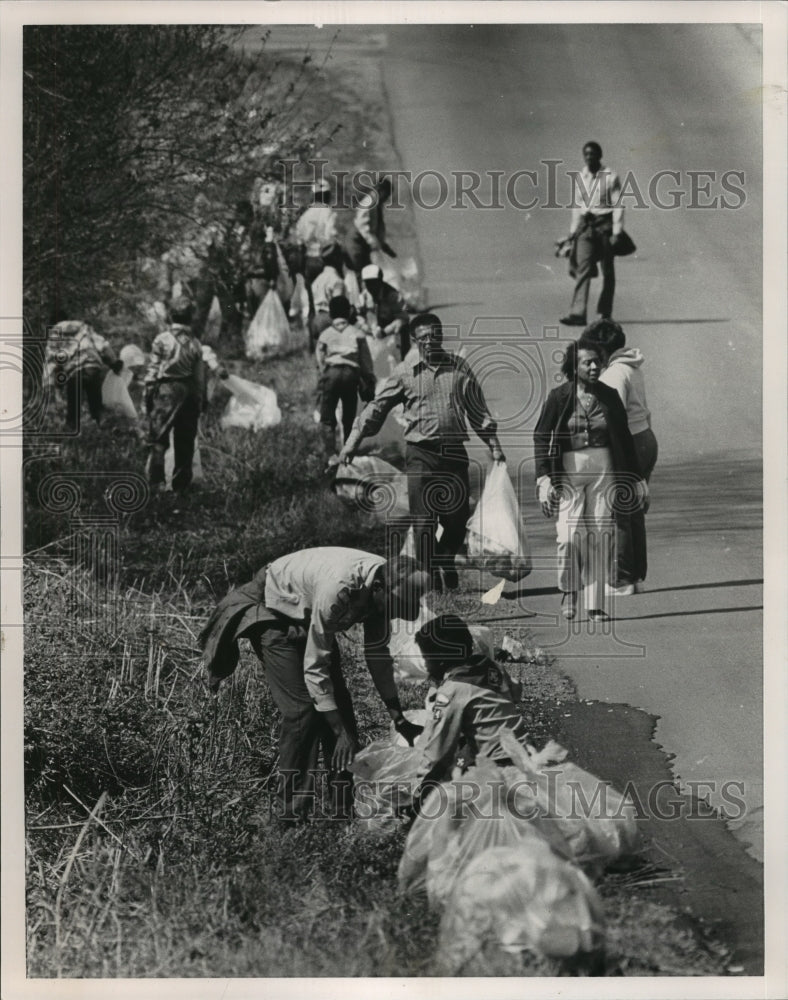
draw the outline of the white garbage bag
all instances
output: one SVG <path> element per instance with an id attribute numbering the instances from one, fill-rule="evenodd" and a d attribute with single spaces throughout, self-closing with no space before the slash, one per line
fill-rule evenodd
<path id="1" fill-rule="evenodd" d="M 134 377 L 135 369 L 140 369 L 146 366 L 148 360 L 147 356 L 137 344 L 127 344 L 119 351 L 119 358 L 123 363 L 123 369 L 120 374 L 126 385 L 130 383 Z"/>
<path id="2" fill-rule="evenodd" d="M 133 420 L 137 419 L 138 415 L 136 409 L 129 393 L 126 380 L 112 371 L 108 371 L 102 385 L 102 402 L 104 407 Z"/>
<path id="3" fill-rule="evenodd" d="M 526 534 L 516 497 L 505 463 L 496 461 L 488 474 L 482 494 L 475 510 L 468 522 L 466 539 L 468 562 L 512 582 L 520 581 L 531 572 L 532 563 Z"/>
<path id="4" fill-rule="evenodd" d="M 217 343 L 220 338 L 223 317 L 219 299 L 214 295 L 206 321 L 203 333 L 203 341 L 210 343 Z"/>
<path id="5" fill-rule="evenodd" d="M 254 383 L 235 375 L 230 375 L 223 381 L 232 394 L 220 422 L 222 428 L 237 427 L 256 431 L 275 426 L 281 422 L 282 415 L 277 403 L 277 397 L 275 391 L 267 387 Z"/>
<path id="6" fill-rule="evenodd" d="M 307 290 L 303 274 L 296 274 L 294 289 L 290 301 L 289 311 L 290 317 L 294 319 L 302 328 L 306 328 L 308 322 L 309 312 L 309 300 Z"/>
<path id="7" fill-rule="evenodd" d="M 271 288 L 263 299 L 245 334 L 245 344 L 246 356 L 252 360 L 261 360 L 275 356 L 289 348 L 290 325 L 280 298 L 275 289 Z"/>
<path id="8" fill-rule="evenodd" d="M 362 509 L 383 519 L 407 517 L 409 512 L 406 475 L 381 458 L 371 455 L 356 456 L 351 463 L 344 463 L 338 466 L 333 486 L 334 491 L 338 496 L 352 501 Z"/>

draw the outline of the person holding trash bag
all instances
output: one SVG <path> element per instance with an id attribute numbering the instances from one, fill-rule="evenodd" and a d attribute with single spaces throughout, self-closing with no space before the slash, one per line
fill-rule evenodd
<path id="1" fill-rule="evenodd" d="M 610 618 L 605 609 L 605 586 L 609 570 L 614 516 L 646 504 L 649 490 L 641 472 L 623 404 L 617 392 L 598 380 L 603 366 L 600 349 L 569 342 L 561 369 L 566 381 L 548 394 L 533 434 L 538 496 L 544 516 L 551 517 L 557 510 L 558 586 L 562 593 L 562 615 L 569 620 L 576 616 L 581 575 L 585 590 L 585 607 L 591 621 Z"/>
<path id="2" fill-rule="evenodd" d="M 358 310 L 359 314 L 358 324 L 364 331 L 377 339 L 381 339 L 386 336 L 395 336 L 400 358 L 403 362 L 410 348 L 408 305 L 400 292 L 384 280 L 380 267 L 373 263 L 364 267 L 361 273 L 362 283 Z"/>
<path id="3" fill-rule="evenodd" d="M 456 589 L 458 585 L 455 557 L 463 544 L 469 512 L 468 457 L 463 444 L 468 438 L 467 423 L 489 448 L 494 462 L 506 461 L 496 434 L 497 428 L 475 375 L 467 361 L 442 347 L 442 323 L 435 314 L 426 313 L 415 316 L 410 326 L 410 333 L 418 348 L 418 359 L 401 362 L 379 388 L 374 399 L 363 411 L 339 456 L 341 461 L 351 462 L 362 439 L 378 432 L 390 410 L 400 402 L 404 408 L 406 453 L 405 457 L 410 515 L 414 522 L 417 553 L 432 576 L 435 589 Z M 438 522 L 442 527 L 441 540 L 435 541 Z"/>
<path id="4" fill-rule="evenodd" d="M 598 320 L 585 330 L 578 341 L 580 345 L 595 345 L 603 351 L 606 366 L 600 377 L 601 382 L 616 389 L 626 409 L 628 422 L 643 477 L 648 483 L 655 466 L 658 453 L 658 443 L 651 427 L 651 417 L 646 400 L 645 383 L 642 370 L 643 356 L 638 348 L 626 348 L 626 335 L 619 324 L 611 320 Z M 629 512 L 619 512 L 616 516 L 616 544 L 611 567 L 609 592 L 616 596 L 628 596 L 637 593 L 647 574 L 647 557 L 645 511 L 641 506 Z"/>
<path id="5" fill-rule="evenodd" d="M 305 820 L 314 797 L 314 774 L 321 745 L 340 812 L 346 811 L 352 790 L 347 770 L 357 750 L 357 733 L 352 701 L 342 674 L 337 634 L 361 622 L 364 632 L 364 649 L 367 668 L 397 730 L 410 744 L 421 729 L 405 719 L 397 692 L 388 645 L 392 618 L 415 620 L 427 579 L 411 558 L 399 557 L 389 560 L 360 550 L 338 547 L 304 549 L 275 560 L 261 570 L 251 582 L 230 592 L 218 605 L 199 637 L 210 688 L 216 692 L 222 679 L 233 673 L 238 661 L 238 639 L 248 637 L 262 665 L 275 702 L 282 715 L 279 749 L 280 788 L 286 821 Z"/>
<path id="6" fill-rule="evenodd" d="M 321 251 L 324 246 L 337 240 L 337 215 L 335 209 L 330 205 L 331 193 L 329 184 L 322 178 L 313 185 L 313 202 L 304 212 L 298 220 L 295 227 L 295 237 L 298 244 L 302 247 L 304 255 L 304 275 L 307 286 L 311 286 L 316 277 L 322 272 L 324 263 L 321 257 Z"/>
<path id="7" fill-rule="evenodd" d="M 45 354 L 44 386 L 59 386 L 66 396 L 66 423 L 70 430 L 77 431 L 79 427 L 81 401 L 86 399 L 90 414 L 96 424 L 100 424 L 103 411 L 102 386 L 108 370 L 119 376 L 124 364 L 118 359 L 109 342 L 88 324 L 80 320 L 68 320 L 61 310 L 53 315 L 54 323 L 48 330 Z"/>
<path id="8" fill-rule="evenodd" d="M 320 335 L 316 349 L 316 358 L 320 374 L 320 422 L 328 454 L 335 454 L 336 415 L 337 402 L 342 402 L 343 441 L 348 439 L 356 416 L 358 395 L 367 403 L 375 396 L 375 379 L 372 359 L 365 334 L 350 323 L 351 305 L 344 295 L 332 297 L 329 303 L 329 312 L 331 323 Z"/>
<path id="9" fill-rule="evenodd" d="M 382 252 L 392 259 L 398 255 L 386 241 L 386 229 L 384 215 L 384 206 L 391 196 L 392 186 L 390 178 L 382 176 L 373 189 L 360 199 L 354 218 L 354 228 L 348 247 L 348 253 L 352 267 L 361 281 L 361 271 L 372 262 L 372 252 Z"/>
<path id="10" fill-rule="evenodd" d="M 200 413 L 205 404 L 206 382 L 202 348 L 199 340 L 191 333 L 194 306 L 190 299 L 179 297 L 170 304 L 170 326 L 156 337 L 151 348 L 150 359 L 144 382 L 145 407 L 148 418 L 148 439 L 150 450 L 147 470 L 151 487 L 161 487 L 165 481 L 165 457 L 172 434 L 174 459 L 172 486 L 173 492 L 182 492 L 191 484 L 193 475 L 192 466 Z"/>
<path id="11" fill-rule="evenodd" d="M 615 282 L 614 258 L 617 244 L 628 237 L 623 236 L 624 209 L 620 202 L 621 194 L 621 183 L 617 174 L 602 163 L 602 148 L 596 141 L 586 142 L 583 148 L 584 167 L 578 176 L 578 184 L 573 196 L 581 203 L 573 206 L 569 236 L 558 245 L 570 249 L 575 287 L 570 312 L 559 320 L 564 325 L 585 326 L 591 279 L 598 273 L 598 264 L 602 272 L 602 287 L 597 306 L 597 314 L 604 319 L 612 316 Z"/>

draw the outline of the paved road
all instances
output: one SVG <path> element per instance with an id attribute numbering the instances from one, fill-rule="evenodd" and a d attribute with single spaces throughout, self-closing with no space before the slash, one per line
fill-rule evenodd
<path id="1" fill-rule="evenodd" d="M 511 471 L 518 471 L 538 565 L 519 602 L 537 615 L 528 621 L 576 682 L 581 697 L 634 706 L 659 718 L 655 735 L 682 781 L 716 781 L 711 802 L 723 805 L 719 789 L 725 781 L 744 781 L 748 815 L 733 826 L 755 856 L 762 857 L 762 675 L 760 459 L 761 423 L 761 344 L 759 55 L 756 37 L 731 26 L 527 26 L 389 28 L 385 78 L 402 167 L 413 172 L 492 171 L 536 170 L 535 187 L 526 177 L 516 191 L 521 201 L 549 198 L 545 159 L 559 160 L 558 173 L 578 167 L 582 142 L 595 137 L 618 172 L 632 171 L 647 201 L 649 180 L 657 170 L 679 170 L 683 204 L 678 210 L 630 209 L 625 225 L 639 246 L 638 256 L 619 262 L 615 314 L 647 359 L 648 392 L 661 452 L 652 488 L 649 593 L 617 602 L 617 622 L 609 635 L 592 635 L 582 620 L 572 632 L 557 623 L 552 526 L 542 521 L 533 502 L 529 434 L 510 432 L 506 447 Z M 568 229 L 568 209 L 456 209 L 450 197 L 443 206 L 415 213 L 429 300 L 448 324 L 456 324 L 467 352 L 486 372 L 486 389 L 505 424 L 531 427 L 545 392 L 555 384 L 555 355 L 569 332 L 555 326 L 568 307 L 571 289 L 563 263 L 552 256 L 552 243 Z M 693 171 L 716 171 L 709 196 L 720 195 L 724 171 L 743 171 L 744 204 L 736 210 L 688 208 Z M 434 204 L 442 193 L 434 177 L 422 181 L 421 200 Z M 501 602 L 502 613 L 513 613 L 510 600 Z M 489 184 L 477 193 L 489 202 Z"/>

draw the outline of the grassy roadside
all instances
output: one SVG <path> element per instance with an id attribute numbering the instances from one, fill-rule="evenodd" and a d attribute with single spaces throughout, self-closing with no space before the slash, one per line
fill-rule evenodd
<path id="1" fill-rule="evenodd" d="M 217 394 L 203 422 L 200 444 L 207 480 L 184 503 L 165 498 L 121 517 L 117 527 L 119 564 L 110 585 L 98 578 L 95 554 L 70 543 L 87 520 L 106 513 L 104 491 L 111 478 L 142 470 L 144 453 L 130 426 L 116 420 L 100 431 L 87 425 L 79 438 L 26 464 L 25 679 L 26 856 L 29 976 L 102 977 L 423 976 L 434 974 L 437 918 L 422 900 L 396 894 L 396 868 L 403 844 L 400 830 L 376 839 L 328 822 L 285 833 L 268 824 L 268 776 L 275 765 L 278 716 L 254 656 L 246 649 L 236 673 L 214 702 L 203 689 L 194 638 L 217 597 L 283 552 L 318 544 L 345 544 L 382 552 L 384 528 L 344 506 L 324 488 L 319 438 L 311 418 L 315 377 L 309 358 L 296 354 L 262 366 L 233 359 L 230 368 L 276 389 L 284 418 L 280 427 L 257 434 L 221 429 L 218 422 L 226 397 Z M 608 975 L 718 974 L 724 961 L 669 910 L 649 900 L 647 878 L 610 874 L 600 883 L 609 925 Z M 526 688 L 529 728 L 539 746 L 551 734 L 558 701 L 572 701 L 573 691 L 521 627 L 508 630 L 530 650 L 527 662 L 512 666 Z M 342 642 L 345 667 L 365 742 L 383 733 L 383 713 L 353 635 Z M 66 479 L 76 470 L 87 473 L 77 514 L 44 510 L 37 494 L 46 475 L 59 471 Z M 487 949 L 466 975 L 554 975 L 560 969 L 532 958 L 500 957 Z M 479 617 L 478 599 L 469 592 L 453 602 L 441 597 L 435 606 Z M 394 163 L 381 127 L 363 166 Z M 354 90 L 375 79 L 375 60 L 355 59 Z M 359 120 L 385 123 L 384 109 L 358 99 Z M 405 707 L 419 706 L 424 690 L 408 684 L 402 690 Z M 408 247 L 408 223 L 402 216 L 399 245 Z M 506 629 L 493 627 L 498 645 Z"/>

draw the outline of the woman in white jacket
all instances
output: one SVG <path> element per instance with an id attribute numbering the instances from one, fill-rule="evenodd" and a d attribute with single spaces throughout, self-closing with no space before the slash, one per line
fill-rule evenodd
<path id="1" fill-rule="evenodd" d="M 651 416 L 646 399 L 645 384 L 642 368 L 644 358 L 639 348 L 626 348 L 626 336 L 620 325 L 609 319 L 601 319 L 588 326 L 581 336 L 580 342 L 600 348 L 606 360 L 606 367 L 599 380 L 616 389 L 626 409 L 629 428 L 632 435 L 643 478 L 648 482 L 657 460 L 658 450 L 657 440 L 651 428 Z M 616 545 L 611 569 L 609 591 L 616 596 L 627 596 L 639 592 L 647 572 L 647 559 L 645 509 L 640 508 L 630 513 L 616 514 Z"/>

